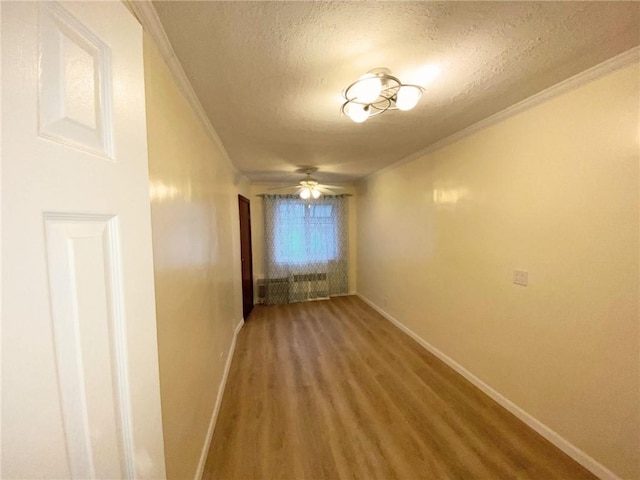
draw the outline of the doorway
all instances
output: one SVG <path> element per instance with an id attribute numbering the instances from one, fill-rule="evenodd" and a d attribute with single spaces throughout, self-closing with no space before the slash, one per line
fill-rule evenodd
<path id="1" fill-rule="evenodd" d="M 246 322 L 254 305 L 253 279 L 252 258 L 251 235 L 250 200 L 238 194 L 240 229 L 241 259 L 242 299 L 243 297 L 243 317 Z"/>

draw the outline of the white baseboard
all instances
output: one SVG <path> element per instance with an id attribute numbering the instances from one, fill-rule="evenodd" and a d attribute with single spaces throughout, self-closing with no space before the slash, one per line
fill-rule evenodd
<path id="1" fill-rule="evenodd" d="M 349 292 L 337 294 L 333 294 L 328 297 L 329 298 L 340 297 L 357 295 L 358 294 L 354 291 L 349 291 Z"/>
<path id="2" fill-rule="evenodd" d="M 423 347 L 441 360 L 499 404 L 557 447 L 562 451 L 602 480 L 621 480 L 618 476 L 596 460 L 584 452 L 537 419 L 518 406 L 488 385 L 454 360 L 427 342 L 406 326 L 358 292 L 357 296 L 392 323 L 411 337 Z"/>
<path id="3" fill-rule="evenodd" d="M 230 368 L 234 353 L 238 334 L 244 324 L 244 320 L 240 320 L 235 329 L 231 345 L 228 353 L 224 371 L 218 390 L 216 401 L 208 429 L 204 445 L 201 454 L 197 470 L 195 476 L 195 480 L 201 480 L 203 475 L 206 461 L 210 447 L 217 419 L 221 405 L 227 381 Z"/>

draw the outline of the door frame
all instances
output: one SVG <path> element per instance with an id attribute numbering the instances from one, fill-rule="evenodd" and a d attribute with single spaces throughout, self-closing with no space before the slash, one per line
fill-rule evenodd
<path id="1" fill-rule="evenodd" d="M 242 306 L 243 308 L 243 317 L 246 322 L 254 306 L 254 290 L 253 286 L 254 278 L 253 273 L 252 250 L 251 219 L 250 200 L 242 195 L 238 194 L 239 224 L 240 249 L 241 265 Z M 243 251 L 243 230 L 242 205 L 246 203 L 248 214 L 247 222 L 248 230 L 246 233 L 248 237 L 248 252 Z M 245 283 L 243 278 L 244 270 L 244 263 L 247 258 L 249 263 L 250 282 L 246 292 L 245 289 Z M 251 302 L 251 307 L 247 309 L 245 299 L 249 298 Z"/>

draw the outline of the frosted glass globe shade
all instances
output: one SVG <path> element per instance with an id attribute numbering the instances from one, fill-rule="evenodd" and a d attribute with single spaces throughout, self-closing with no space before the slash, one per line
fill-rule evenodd
<path id="1" fill-rule="evenodd" d="M 303 188 L 299 194 L 301 198 L 305 200 L 309 198 L 311 194 L 311 191 L 307 188 Z"/>
<path id="2" fill-rule="evenodd" d="M 369 73 L 362 76 L 352 88 L 351 92 L 355 97 L 358 102 L 367 103 L 373 103 L 380 95 L 382 88 L 382 84 L 380 79 L 378 76 Z"/>
<path id="3" fill-rule="evenodd" d="M 409 86 L 405 85 L 400 88 L 397 94 L 396 105 L 398 109 L 405 111 L 410 110 L 416 106 L 422 95 L 420 88 L 413 86 Z"/>
<path id="4" fill-rule="evenodd" d="M 345 112 L 348 117 L 353 121 L 357 123 L 361 123 L 367 120 L 369 116 L 369 111 L 364 109 L 366 106 L 354 103 L 350 103 L 345 106 Z"/>
<path id="5" fill-rule="evenodd" d="M 318 199 L 321 195 L 320 191 L 319 191 L 316 189 L 312 189 L 311 191 L 311 195 L 312 195 L 314 199 Z"/>

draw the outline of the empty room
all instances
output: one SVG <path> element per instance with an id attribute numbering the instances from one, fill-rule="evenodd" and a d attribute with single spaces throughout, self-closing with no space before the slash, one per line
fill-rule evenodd
<path id="1" fill-rule="evenodd" d="M 1 334 L 0 475 L 2 479 L 161 479 L 180 480 L 267 479 L 421 479 L 640 480 L 640 3 L 631 1 L 4 1 L 0 2 L 0 202 Z"/>

